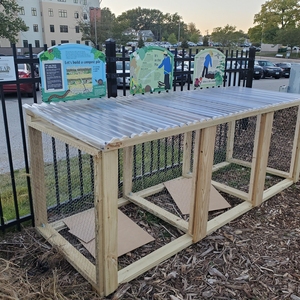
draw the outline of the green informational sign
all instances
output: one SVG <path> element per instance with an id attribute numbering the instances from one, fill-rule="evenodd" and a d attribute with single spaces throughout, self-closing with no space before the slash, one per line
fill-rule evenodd
<path id="1" fill-rule="evenodd" d="M 106 81 L 105 56 L 102 52 L 94 48 L 88 46 L 77 44 L 62 44 L 64 45 L 55 46 L 39 54 L 40 66 L 40 71 L 42 90 L 42 98 L 43 102 L 53 102 L 75 100 L 97 98 L 106 95 Z"/>
<path id="2" fill-rule="evenodd" d="M 132 53 L 130 57 L 130 94 L 137 94 L 151 92 L 158 92 L 166 90 L 170 90 L 172 88 L 173 76 L 174 56 L 171 52 L 164 48 L 155 46 L 150 46 L 141 48 Z"/>
<path id="3" fill-rule="evenodd" d="M 225 70 L 225 55 L 217 49 L 205 49 L 196 54 L 194 60 L 193 84 L 195 88 L 200 88 L 217 87 L 223 85 L 223 81 Z"/>

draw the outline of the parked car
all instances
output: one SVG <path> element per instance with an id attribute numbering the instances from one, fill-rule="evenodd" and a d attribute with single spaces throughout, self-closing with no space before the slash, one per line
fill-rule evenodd
<path id="1" fill-rule="evenodd" d="M 189 47 L 195 47 L 198 45 L 196 43 L 188 41 L 187 44 L 188 42 Z"/>
<path id="2" fill-rule="evenodd" d="M 116 71 L 118 74 L 129 73 L 130 73 L 130 63 L 129 61 L 125 61 L 125 68 L 123 71 L 123 62 L 121 61 L 117 61 L 116 64 Z M 125 86 L 128 87 L 130 86 L 130 74 L 129 74 L 125 77 L 117 77 L 117 87 L 123 87 L 123 86 L 125 82 Z"/>
<path id="3" fill-rule="evenodd" d="M 263 68 L 263 78 L 268 77 L 275 77 L 273 78 L 278 79 L 280 78 L 282 74 L 282 70 L 281 68 L 276 66 L 273 62 L 265 60 L 257 60 L 258 64 Z"/>
<path id="4" fill-rule="evenodd" d="M 183 63 L 179 62 L 176 67 L 175 71 L 177 74 L 174 73 L 173 80 L 174 83 L 177 84 L 182 85 L 183 87 L 188 80 L 188 74 L 184 74 L 183 71 L 185 72 L 188 71 L 188 67 L 184 64 L 183 69 L 182 71 L 182 64 Z"/>
<path id="5" fill-rule="evenodd" d="M 282 69 L 282 77 L 288 78 L 290 77 L 291 63 L 282 62 L 274 64 Z"/>
<path id="6" fill-rule="evenodd" d="M 259 65 L 257 61 L 254 62 L 253 78 L 257 80 L 261 79 L 263 76 L 263 68 Z M 243 69 L 248 68 L 247 61 L 245 60 L 239 59 L 241 60 L 233 61 L 232 64 L 231 68 L 235 69 Z M 240 72 L 240 78 L 243 79 L 248 76 L 246 71 L 244 72 Z M 228 60 L 227 65 L 227 69 L 229 69 L 230 67 L 230 63 Z"/>
<path id="7" fill-rule="evenodd" d="M 23 94 L 27 94 L 28 98 L 33 96 L 33 88 L 34 90 L 34 87 L 37 92 L 40 88 L 40 86 L 39 82 L 36 82 L 34 86 L 32 83 L 21 83 L 19 84 L 20 88 L 20 92 Z M 31 78 L 31 68 L 29 64 L 25 63 L 19 63 L 18 66 L 18 74 L 20 79 L 29 78 Z M 17 92 L 17 84 L 5 84 L 4 83 L 3 88 L 4 93 L 13 93 Z M 34 77 L 38 77 L 38 75 L 35 71 L 34 76 Z"/>
<path id="8" fill-rule="evenodd" d="M 254 64 L 253 78 L 257 80 L 262 78 L 263 76 L 263 67 L 260 66 L 256 60 Z"/>

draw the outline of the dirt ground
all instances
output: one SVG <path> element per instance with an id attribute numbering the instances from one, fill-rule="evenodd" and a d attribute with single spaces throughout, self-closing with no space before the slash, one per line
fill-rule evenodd
<path id="1" fill-rule="evenodd" d="M 140 299 L 145 300 L 156 299 L 185 300 L 208 299 L 300 299 L 300 182 L 290 187 L 242 216 L 227 224 L 201 241 L 189 247 L 130 282 L 122 286 L 113 294 L 105 298 L 100 297 L 92 291 L 91 287 L 84 279 L 61 255 L 57 249 L 52 247 L 31 228 L 25 228 L 21 232 L 0 236 L 0 299 L 114 299 Z M 175 238 L 181 233 L 175 229 L 171 229 L 163 224 L 157 224 L 156 220 L 144 218 L 144 225 L 150 233 L 157 236 L 154 248 Z M 125 264 L 127 260 L 135 260 L 149 250 L 149 244 L 139 249 L 127 254 L 120 258 L 120 265 Z M 128 206 L 127 213 L 135 215 L 139 218 L 143 214 L 137 214 Z"/>

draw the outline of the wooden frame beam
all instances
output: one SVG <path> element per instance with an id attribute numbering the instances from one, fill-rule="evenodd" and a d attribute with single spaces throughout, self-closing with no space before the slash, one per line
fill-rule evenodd
<path id="1" fill-rule="evenodd" d="M 270 145 L 274 112 L 264 114 L 260 115 L 257 118 L 256 130 L 255 135 L 253 155 L 251 173 L 249 188 L 249 199 L 252 203 L 253 206 L 257 206 L 262 203 L 264 188 L 265 178 L 268 160 L 269 149 Z"/>
<path id="2" fill-rule="evenodd" d="M 96 275 L 97 291 L 101 294 L 108 295 L 117 289 L 118 285 L 117 276 L 117 272 L 118 268 L 117 264 L 118 258 L 117 251 L 118 247 L 117 243 L 118 227 L 118 217 L 117 213 L 118 209 L 118 149 L 110 152 L 102 152 L 97 156 L 94 157 L 95 169 L 95 214 L 96 212 L 95 232 L 96 250 L 95 248 L 96 258 Z"/>
<path id="3" fill-rule="evenodd" d="M 46 192 L 45 177 L 44 161 L 42 139 L 42 132 L 28 126 L 28 133 L 30 157 L 31 166 L 30 164 L 31 174 L 31 181 L 33 201 L 34 213 L 35 226 L 42 226 L 48 223 L 47 212 Z"/>
<path id="4" fill-rule="evenodd" d="M 193 177 L 193 183 L 191 204 L 190 209 L 189 232 L 193 238 L 193 243 L 198 241 L 206 236 L 210 194 L 212 170 L 214 154 L 214 149 L 216 130 L 216 126 L 215 126 L 196 131 L 195 143 Z"/>

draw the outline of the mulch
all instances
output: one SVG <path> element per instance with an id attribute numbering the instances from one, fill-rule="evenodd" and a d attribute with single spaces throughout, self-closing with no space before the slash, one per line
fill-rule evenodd
<path id="1" fill-rule="evenodd" d="M 33 228 L 24 228 L 21 232 L 6 234 L 0 238 L 0 299 L 129 299 L 167 299 L 176 300 L 219 299 L 287 299 L 300 300 L 300 184 L 295 184 L 247 213 L 219 229 L 199 242 L 189 247 L 130 282 L 120 286 L 115 293 L 105 298 L 100 298 L 92 289 L 89 283 L 64 259 L 57 248 L 53 247 L 37 234 Z M 174 229 L 170 230 L 167 224 L 160 224 L 140 212 L 136 213 L 129 205 L 126 213 L 137 216 L 144 225 L 148 232 L 158 236 L 157 245 L 170 241 L 180 233 Z M 149 250 L 149 244 L 139 249 L 127 254 L 120 258 L 120 264 L 126 264 L 142 256 Z"/>

